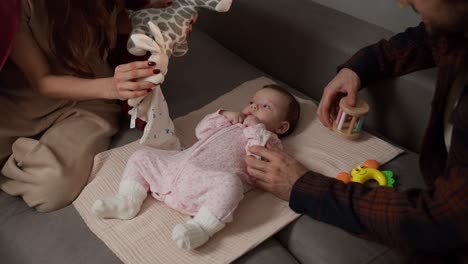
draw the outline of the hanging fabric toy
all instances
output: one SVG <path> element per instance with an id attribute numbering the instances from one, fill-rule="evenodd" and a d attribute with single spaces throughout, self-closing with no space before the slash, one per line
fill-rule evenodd
<path id="1" fill-rule="evenodd" d="M 168 70 L 169 59 L 172 55 L 177 56 L 182 56 L 188 51 L 187 38 L 189 30 L 191 25 L 197 17 L 198 9 L 203 8 L 219 12 L 226 12 L 231 8 L 232 0 L 175 0 L 169 7 L 163 8 L 153 8 L 143 9 L 136 11 L 129 11 L 129 15 L 132 22 L 133 30 L 127 44 L 127 48 L 130 53 L 137 56 L 145 55 L 148 51 L 152 54 L 148 60 L 156 62 L 155 69 L 159 70 L 159 73 L 143 79 L 155 84 L 153 91 L 142 97 L 128 100 L 129 107 L 134 107 L 128 112 L 131 116 L 131 122 L 130 127 L 134 129 L 137 118 L 147 122 L 140 143 L 146 145 L 166 149 L 180 149 L 180 144 L 174 133 L 174 126 L 169 116 L 168 108 L 160 87 L 163 82 Z"/>

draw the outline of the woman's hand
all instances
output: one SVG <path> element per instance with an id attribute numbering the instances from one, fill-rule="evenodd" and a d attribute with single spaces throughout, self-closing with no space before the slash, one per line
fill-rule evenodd
<path id="1" fill-rule="evenodd" d="M 246 116 L 239 112 L 234 112 L 226 111 L 222 110 L 220 114 L 224 116 L 231 124 L 243 123 L 244 120 Z"/>
<path id="2" fill-rule="evenodd" d="M 284 200 L 289 201 L 292 188 L 295 182 L 307 172 L 307 168 L 290 156 L 281 150 L 262 147 L 260 146 L 253 146 L 248 149 L 253 154 L 258 155 L 263 159 L 259 160 L 251 156 L 246 156 L 247 170 L 248 174 L 256 179 L 255 185 L 260 188 L 271 193 Z"/>
<path id="3" fill-rule="evenodd" d="M 355 106 L 356 102 L 356 95 L 359 88 L 361 84 L 359 76 L 353 71 L 347 68 L 342 68 L 335 77 L 324 89 L 323 95 L 317 110 L 317 114 L 320 120 L 325 127 L 331 128 L 333 120 L 332 119 L 333 114 L 336 114 L 339 106 L 339 101 L 343 96 L 347 95 L 347 103 L 351 106 Z"/>
<path id="4" fill-rule="evenodd" d="M 112 83 L 110 87 L 109 99 L 116 99 L 125 100 L 140 97 L 145 95 L 151 91 L 157 84 L 145 81 L 140 81 L 137 79 L 148 77 L 155 74 L 159 74 L 161 72 L 155 68 L 154 70 L 155 62 L 149 61 L 136 61 L 134 62 L 120 65 L 116 67 L 114 75 L 112 79 Z"/>

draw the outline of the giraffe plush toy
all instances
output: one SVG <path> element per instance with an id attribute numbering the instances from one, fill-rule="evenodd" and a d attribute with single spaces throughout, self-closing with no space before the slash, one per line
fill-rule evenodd
<path id="1" fill-rule="evenodd" d="M 128 100 L 128 104 L 134 108 L 129 111 L 131 118 L 131 128 L 135 127 L 135 120 L 138 118 L 147 122 L 140 143 L 146 145 L 166 149 L 180 149 L 180 144 L 174 133 L 174 126 L 169 116 L 167 104 L 162 93 L 160 85 L 164 82 L 165 75 L 167 74 L 169 59 L 172 55 L 177 56 L 182 56 L 188 51 L 187 38 L 190 26 L 197 17 L 198 9 L 203 8 L 219 12 L 226 12 L 231 8 L 232 0 L 175 0 L 170 7 L 162 8 L 151 8 L 128 12 L 133 26 L 133 30 L 127 44 L 127 48 L 130 53 L 137 56 L 145 55 L 148 51 L 151 52 L 150 61 L 156 62 L 155 69 L 159 69 L 160 73 L 144 79 L 155 84 L 153 91 L 143 97 Z"/>

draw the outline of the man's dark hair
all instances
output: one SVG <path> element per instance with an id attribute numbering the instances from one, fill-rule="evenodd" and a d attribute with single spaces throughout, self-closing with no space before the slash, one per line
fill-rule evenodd
<path id="1" fill-rule="evenodd" d="M 296 98 L 288 91 L 284 88 L 279 85 L 275 84 L 269 84 L 264 86 L 263 85 L 262 89 L 271 89 L 280 93 L 285 96 L 289 99 L 288 110 L 286 117 L 286 118 L 290 125 L 289 129 L 284 133 L 278 136 L 282 137 L 286 136 L 292 133 L 295 129 L 298 123 L 300 116 L 300 105 Z"/>

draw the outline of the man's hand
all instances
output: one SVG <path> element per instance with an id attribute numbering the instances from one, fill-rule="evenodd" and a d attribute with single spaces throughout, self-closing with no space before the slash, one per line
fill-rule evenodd
<path id="1" fill-rule="evenodd" d="M 245 115 L 239 112 L 234 112 L 226 111 L 222 110 L 220 114 L 224 116 L 231 124 L 243 123 L 244 119 L 245 119 Z"/>
<path id="2" fill-rule="evenodd" d="M 246 159 L 248 174 L 256 179 L 256 186 L 264 190 L 272 193 L 284 200 L 289 201 L 292 188 L 295 182 L 309 170 L 304 166 L 281 150 L 274 150 L 259 146 L 253 146 L 249 148 L 250 152 L 263 158 L 259 160 L 253 157 L 249 156 Z"/>
<path id="3" fill-rule="evenodd" d="M 317 114 L 320 120 L 325 127 L 331 128 L 333 122 L 332 115 L 337 113 L 339 101 L 343 96 L 347 95 L 347 103 L 351 106 L 355 106 L 356 102 L 356 95 L 359 88 L 361 84 L 359 76 L 353 71 L 347 68 L 342 68 L 335 77 L 324 89 L 323 95 L 317 110 Z"/>

